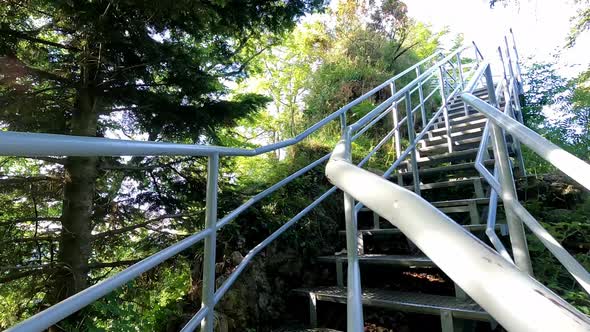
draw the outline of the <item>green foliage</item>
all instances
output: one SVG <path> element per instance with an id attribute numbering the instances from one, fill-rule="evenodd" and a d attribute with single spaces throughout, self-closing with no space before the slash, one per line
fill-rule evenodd
<path id="1" fill-rule="evenodd" d="M 590 198 L 587 194 L 585 200 L 571 209 L 556 208 L 542 199 L 526 202 L 526 207 L 557 240 L 588 270 L 590 269 L 590 259 L 588 238 L 590 238 Z M 585 314 L 590 314 L 590 297 L 577 283 L 567 271 L 535 236 L 531 235 L 528 238 L 530 253 L 536 278 Z"/>
<path id="2" fill-rule="evenodd" d="M 523 71 L 525 90 L 524 102 L 522 110 L 525 124 L 547 139 L 579 157 L 586 160 L 590 159 L 590 95 L 588 85 L 588 72 L 583 73 L 578 77 L 569 81 L 559 75 L 551 63 L 534 64 Z M 542 174 L 553 170 L 552 166 L 531 151 L 525 148 L 523 152 L 525 158 L 527 169 L 530 173 Z"/>
<path id="3" fill-rule="evenodd" d="M 298 18 L 321 7 L 323 0 L 283 1 L 142 1 L 9 1 L 0 6 L 0 129 L 102 137 L 106 136 L 188 143 L 227 143 L 234 146 L 248 146 L 248 142 L 234 135 L 236 125 L 256 120 L 258 112 L 270 99 L 257 93 L 234 93 L 230 88 L 246 78 L 255 59 L 295 26 Z M 0 301 L 10 309 L 0 311 L 0 327 L 4 328 L 71 294 L 70 285 L 76 283 L 77 290 L 101 280 L 135 260 L 147 256 L 201 228 L 203 220 L 206 162 L 203 158 L 142 157 L 130 158 L 70 158 L 0 159 L 0 257 L 2 268 L 0 272 Z M 187 292 L 188 278 L 186 264 L 177 259 L 174 264 L 161 269 L 151 276 L 160 279 L 160 286 L 147 281 L 137 281 L 89 309 L 97 318 L 89 322 L 83 315 L 62 323 L 73 329 L 83 326 L 101 329 L 128 330 L 134 325 L 153 330 L 165 323 L 165 315 L 179 312 L 179 308 L 164 309 Z M 220 201 L 220 214 L 240 198 L 235 192 L 231 177 L 234 161 L 223 159 L 220 185 L 226 198 Z M 83 210 L 85 215 L 69 216 Z M 145 287 L 147 298 L 139 295 Z M 73 226 L 65 232 L 63 224 Z"/>
<path id="4" fill-rule="evenodd" d="M 430 55 L 439 48 L 439 40 L 447 32 L 434 33 L 424 24 L 415 22 L 408 17 L 405 4 L 401 1 L 385 1 L 378 6 L 371 6 L 368 1 L 340 1 L 327 15 L 310 17 L 299 26 L 266 56 L 260 58 L 254 64 L 259 71 L 258 75 L 244 82 L 243 86 L 249 91 L 264 93 L 270 96 L 273 100 L 267 111 L 273 117 L 278 120 L 273 127 L 269 136 L 287 138 L 308 127 L 421 59 Z M 339 136 L 338 124 L 333 124 L 319 133 L 323 140 L 331 140 L 334 135 Z M 381 95 L 359 106 L 358 110 L 370 104 L 375 105 L 382 101 L 385 95 Z M 412 80 L 409 75 L 397 83 L 401 86 Z"/>
<path id="5" fill-rule="evenodd" d="M 190 263 L 186 260 L 180 257 L 171 264 L 167 264 L 147 273 L 104 297 L 87 308 L 83 312 L 83 318 L 76 322 L 65 321 L 57 326 L 67 331 L 136 331 L 140 330 L 159 331 L 165 331 L 168 322 L 173 321 L 182 315 L 182 305 L 190 284 Z"/>
<path id="6" fill-rule="evenodd" d="M 576 2 L 579 6 L 578 12 L 573 19 L 572 17 L 573 25 L 567 38 L 567 46 L 572 47 L 576 43 L 577 39 L 582 32 L 590 30 L 590 1 L 586 0 L 576 0 Z"/>

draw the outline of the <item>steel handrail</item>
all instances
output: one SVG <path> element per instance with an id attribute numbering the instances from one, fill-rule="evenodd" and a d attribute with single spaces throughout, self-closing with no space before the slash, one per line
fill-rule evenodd
<path id="1" fill-rule="evenodd" d="M 443 103 L 437 112 L 435 112 L 427 124 L 423 128 L 413 141 L 409 145 L 397 158 L 387 170 L 383 173 L 382 177 L 387 178 L 392 174 L 394 170 L 398 168 L 401 163 L 407 158 L 416 147 L 419 141 L 426 135 L 428 131 L 435 123 L 442 114 L 444 109 L 447 105 L 448 101 L 443 101 Z M 461 87 L 457 87 L 448 97 L 448 100 L 452 100 L 461 91 Z M 358 202 L 355 206 L 355 211 L 358 212 L 364 206 L 362 202 Z M 407 116 L 402 119 L 406 121 Z M 401 125 L 401 120 L 400 123 L 397 128 Z"/>
<path id="2" fill-rule="evenodd" d="M 415 85 L 419 87 L 426 81 L 430 79 L 434 70 L 427 70 L 421 75 L 417 75 L 416 79 L 406 86 L 398 93 L 393 93 L 389 99 L 379 105 L 367 115 L 351 125 L 342 127 L 350 142 L 355 139 L 391 111 L 393 107 L 402 100 L 410 100 L 410 94 L 418 88 L 411 89 Z M 336 189 L 333 187 L 275 232 L 271 236 L 254 248 L 238 266 L 222 286 L 215 294 L 215 305 L 229 288 L 245 268 L 250 260 L 261 250 L 284 231 L 331 194 Z M 349 307 L 349 321 L 352 325 L 348 326 L 357 326 L 362 319 L 359 315 L 363 310 L 358 308 L 360 302 L 357 296 L 352 302 L 356 302 L 355 306 Z M 360 288 L 360 280 L 358 277 L 358 264 L 349 264 L 349 268 L 352 269 L 349 273 L 350 279 L 349 285 L 357 284 Z M 406 116 L 387 136 L 399 130 L 400 126 L 404 120 L 413 119 Z M 351 134 L 355 126 L 360 129 L 353 137 Z M 347 231 L 347 239 L 356 241 L 356 236 L 350 237 Z M 461 50 L 459 50 L 452 55 L 460 59 L 458 55 Z M 358 164 L 361 165 L 367 160 L 366 158 Z M 421 105 L 427 100 L 421 98 Z M 369 154 L 374 153 L 378 148 L 372 150 Z M 199 311 L 195 316 L 202 315 Z M 190 324 L 195 324 L 192 318 Z M 439 62 L 432 67 L 439 66 Z M 406 95 L 400 96 L 402 91 Z M 349 255 L 355 253 L 350 250 Z M 326 156 L 319 159 L 324 159 Z"/>
<path id="3" fill-rule="evenodd" d="M 194 144 L 184 144 L 164 142 L 138 141 L 53 134 L 27 133 L 4 131 L 0 131 L 0 156 L 45 156 L 49 155 L 56 156 L 147 156 L 158 155 L 169 156 L 173 155 L 180 156 L 209 156 L 216 154 L 223 156 L 254 156 L 287 147 L 298 143 L 365 100 L 369 98 L 386 87 L 391 83 L 411 72 L 421 65 L 431 60 L 442 53 L 438 51 L 428 57 L 382 83 L 308 128 L 293 138 L 251 149 L 226 147 L 222 146 Z"/>
<path id="4" fill-rule="evenodd" d="M 359 167 L 352 164 L 346 155 L 348 141 L 344 139 L 338 143 L 326 167 L 326 177 L 337 187 L 387 220 L 406 236 L 472 298 L 497 320 L 502 326 L 511 331 L 587 331 L 590 327 L 590 319 L 533 278 L 520 270 L 433 206 L 416 194 Z"/>

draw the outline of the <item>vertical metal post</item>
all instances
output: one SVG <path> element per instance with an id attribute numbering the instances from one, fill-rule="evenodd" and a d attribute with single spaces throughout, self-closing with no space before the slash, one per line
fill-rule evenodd
<path id="1" fill-rule="evenodd" d="M 514 73 L 511 66 L 510 58 L 510 54 L 508 50 L 508 45 L 505 37 L 506 49 L 506 53 L 508 69 L 508 78 L 507 75 L 506 64 L 502 55 L 501 47 L 498 47 L 499 56 L 503 67 L 503 76 L 504 84 L 503 93 L 505 102 L 505 106 L 504 113 L 513 118 L 517 118 L 512 107 L 513 97 L 518 103 L 518 94 L 511 92 L 511 83 L 514 77 Z M 513 136 L 513 145 L 516 151 L 518 163 L 519 163 L 519 176 L 525 176 L 526 174 L 523 155 L 522 154 L 522 150 L 520 142 L 515 138 Z"/>
<path id="2" fill-rule="evenodd" d="M 508 69 L 509 77 L 511 78 L 515 77 L 512 62 L 509 47 L 508 42 L 506 36 L 504 37 L 505 45 L 505 51 L 507 59 Z"/>
<path id="3" fill-rule="evenodd" d="M 373 225 L 374 229 L 380 229 L 380 217 L 377 213 L 373 212 Z"/>
<path id="4" fill-rule="evenodd" d="M 452 312 L 448 310 L 441 310 L 440 314 L 441 322 L 441 331 L 444 332 L 454 332 L 455 328 L 453 323 L 453 319 Z"/>
<path id="5" fill-rule="evenodd" d="M 476 46 L 474 41 L 473 43 L 474 49 L 475 59 L 478 65 L 479 65 L 480 61 L 480 59 L 478 53 L 477 47 Z"/>
<path id="6" fill-rule="evenodd" d="M 456 57 L 457 63 L 458 72 L 460 81 L 461 89 L 462 91 L 465 85 L 464 82 L 464 80 L 462 66 L 461 60 L 460 53 L 457 53 Z"/>
<path id="7" fill-rule="evenodd" d="M 443 105 L 443 117 L 444 117 L 447 140 L 448 150 L 449 153 L 453 152 L 453 146 L 451 134 L 451 129 L 448 112 L 447 99 L 446 101 L 445 84 L 444 75 L 442 66 L 439 66 L 439 82 L 441 87 L 440 92 Z"/>
<path id="8" fill-rule="evenodd" d="M 343 276 L 344 276 L 343 269 L 343 261 L 339 259 L 337 259 L 336 262 L 336 273 L 337 285 L 341 287 L 344 287 L 344 283 Z"/>
<path id="9" fill-rule="evenodd" d="M 524 272 L 533 275 L 532 267 L 522 221 L 517 216 L 508 203 L 511 201 L 517 201 L 518 199 L 514 182 L 504 135 L 500 127 L 491 122 L 489 122 L 494 152 L 494 157 L 498 166 L 499 180 L 503 191 L 499 194 L 504 203 L 505 210 L 515 265 Z M 491 103 L 497 107 L 497 101 L 494 94 L 495 89 L 490 68 L 488 64 L 485 74 L 488 92 Z"/>
<path id="10" fill-rule="evenodd" d="M 464 89 L 465 85 L 463 74 L 463 70 L 462 66 L 460 53 L 457 53 L 456 57 L 458 66 L 457 64 L 459 75 L 460 83 L 461 87 L 461 91 Z M 464 112 L 465 116 L 468 116 L 469 115 L 468 106 L 466 103 L 463 103 L 464 108 Z"/>
<path id="11" fill-rule="evenodd" d="M 516 113 L 516 117 L 519 122 L 523 124 L 524 124 L 524 118 L 523 120 L 522 110 L 519 97 L 519 92 L 517 91 L 518 87 L 518 83 L 516 79 L 517 78 L 513 78 L 514 84 L 512 85 L 513 89 L 513 99 Z"/>
<path id="12" fill-rule="evenodd" d="M 347 257 L 348 261 L 347 272 L 347 331 L 364 331 L 362 300 L 362 292 L 361 287 L 357 237 L 358 229 L 357 216 L 355 212 L 355 207 L 354 198 L 344 191 L 344 202 L 346 229 Z M 350 132 L 348 129 L 343 132 L 343 138 L 346 143 L 346 147 L 345 156 L 348 161 L 352 160 Z"/>
<path id="13" fill-rule="evenodd" d="M 309 310 L 310 324 L 312 328 L 316 328 L 318 324 L 317 319 L 317 297 L 315 293 L 310 293 L 309 296 Z"/>
<path id="14" fill-rule="evenodd" d="M 421 81 L 419 82 L 418 83 L 418 88 L 420 104 L 421 111 L 422 123 L 423 127 L 426 127 L 427 124 L 426 111 L 424 103 L 423 86 L 423 82 Z M 420 66 L 416 67 L 416 74 L 417 78 L 420 76 Z"/>
<path id="15" fill-rule="evenodd" d="M 518 94 L 523 94 L 524 92 L 522 86 L 522 78 L 520 66 L 519 61 L 519 55 L 516 46 L 514 34 L 512 30 L 512 28 L 509 29 L 512 38 L 514 54 L 515 54 L 515 65 L 517 76 L 517 82 Z"/>
<path id="16" fill-rule="evenodd" d="M 209 311 L 201 323 L 201 331 L 206 332 L 212 332 L 214 327 L 214 315 L 215 275 L 216 253 L 216 234 L 217 212 L 218 172 L 219 174 L 219 154 L 216 153 L 209 156 L 208 162 L 207 183 L 205 228 L 212 230 L 211 234 L 205 238 L 204 243 L 203 276 L 202 301 L 202 307 L 208 307 Z"/>
<path id="17" fill-rule="evenodd" d="M 394 133 L 393 143 L 395 151 L 395 159 L 399 158 L 401 154 L 401 140 L 399 127 Z M 399 123 L 397 106 L 399 102 L 394 101 L 392 105 L 392 109 L 393 127 L 396 128 Z M 403 186 L 403 178 L 401 174 L 401 170 L 398 169 L 397 173 L 397 179 L 398 185 Z M 390 86 L 392 97 L 396 93 L 396 89 L 395 82 L 391 82 Z"/>
<path id="18" fill-rule="evenodd" d="M 414 188 L 414 192 L 419 195 L 421 194 L 420 188 L 420 184 L 418 166 L 417 161 L 415 135 L 414 123 L 413 119 L 412 110 L 412 106 L 410 92 L 408 91 L 405 95 L 405 100 L 407 117 L 408 135 L 409 145 L 415 145 L 411 152 L 411 165 L 413 178 Z"/>

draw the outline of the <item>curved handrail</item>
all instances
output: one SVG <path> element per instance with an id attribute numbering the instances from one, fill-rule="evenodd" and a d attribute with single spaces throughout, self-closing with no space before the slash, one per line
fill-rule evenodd
<path id="1" fill-rule="evenodd" d="M 516 267 L 418 195 L 350 163 L 346 157 L 347 143 L 344 139 L 338 143 L 326 167 L 326 177 L 336 186 L 387 220 L 405 235 L 472 298 L 497 320 L 502 326 L 511 331 L 588 331 L 590 327 L 590 319 L 531 277 Z"/>
<path id="2" fill-rule="evenodd" d="M 438 51 L 428 57 L 384 82 L 311 126 L 293 138 L 251 149 L 226 147 L 222 146 L 194 144 L 184 144 L 165 142 L 139 141 L 91 137 L 50 134 L 12 132 L 8 131 L 0 131 L 0 155 L 5 156 L 130 156 L 174 155 L 193 156 L 209 156 L 215 154 L 223 156 L 254 156 L 287 147 L 298 143 L 362 102 L 388 86 L 392 82 L 411 72 L 421 65 L 431 60 L 442 53 Z M 430 72 L 426 72 L 407 85 L 416 84 Z M 397 99 L 402 95 L 398 94 L 389 98 L 387 101 Z M 456 51 L 444 58 L 446 59 L 465 49 L 465 48 Z"/>

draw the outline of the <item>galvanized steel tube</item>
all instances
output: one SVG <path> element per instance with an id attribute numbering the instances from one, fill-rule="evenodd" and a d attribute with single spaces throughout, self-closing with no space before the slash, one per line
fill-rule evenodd
<path id="1" fill-rule="evenodd" d="M 496 252 L 419 196 L 378 176 L 351 164 L 344 159 L 337 159 L 333 157 L 326 167 L 326 174 L 331 182 L 344 191 L 393 224 L 469 295 L 505 328 L 510 331 L 536 331 L 540 332 L 569 331 L 590 331 L 590 319 L 541 284 L 506 260 Z M 343 150 L 342 143 L 334 150 Z M 362 331 L 362 329 L 349 329 L 349 331 Z"/>

